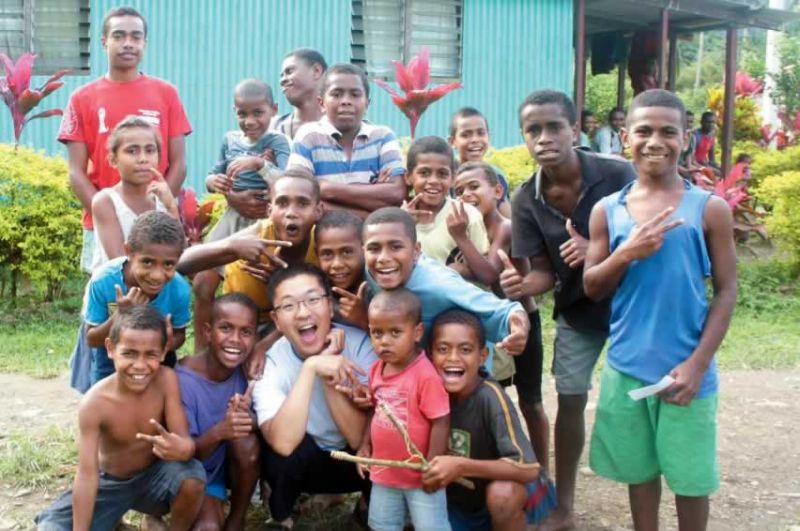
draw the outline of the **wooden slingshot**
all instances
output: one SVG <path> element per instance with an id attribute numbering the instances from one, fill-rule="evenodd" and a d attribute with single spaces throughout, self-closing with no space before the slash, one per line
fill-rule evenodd
<path id="1" fill-rule="evenodd" d="M 379 466 L 408 469 L 424 472 L 430 467 L 430 464 L 411 439 L 409 434 L 406 428 L 394 414 L 389 406 L 385 402 L 381 402 L 378 407 L 389 419 L 402 437 L 410 456 L 408 459 L 402 461 L 394 460 L 370 458 L 352 455 L 346 452 L 340 451 L 331 451 L 331 457 L 335 459 L 351 462 L 367 466 Z M 475 486 L 473 482 L 464 478 L 457 478 L 455 482 L 469 489 L 474 490 Z"/>

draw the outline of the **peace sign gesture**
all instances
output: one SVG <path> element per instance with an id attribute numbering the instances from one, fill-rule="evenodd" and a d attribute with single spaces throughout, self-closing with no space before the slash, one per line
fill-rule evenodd
<path id="1" fill-rule="evenodd" d="M 359 327 L 366 330 L 368 327 L 367 310 L 365 301 L 368 286 L 366 282 L 362 282 L 356 294 L 354 294 L 344 289 L 337 287 L 331 289 L 340 296 L 339 303 L 339 313 L 342 318 Z"/>
<path id="2" fill-rule="evenodd" d="M 401 208 L 410 214 L 414 218 L 417 223 L 428 223 L 432 222 L 434 215 L 432 211 L 421 210 L 417 209 L 418 204 L 421 200 L 422 194 L 417 195 L 409 201 L 403 201 Z"/>
<path id="3" fill-rule="evenodd" d="M 452 201 L 452 210 L 447 214 L 446 221 L 448 231 L 455 241 L 466 238 L 469 220 L 466 212 L 466 208 L 464 202 L 460 200 Z"/>
<path id="4" fill-rule="evenodd" d="M 151 418 L 150 423 L 157 431 L 157 435 L 152 435 L 141 433 L 136 433 L 136 438 L 140 440 L 145 440 L 153 445 L 153 452 L 159 459 L 182 461 L 191 457 L 194 453 L 194 442 L 189 438 L 185 438 L 167 430 L 157 421 Z"/>
<path id="5" fill-rule="evenodd" d="M 660 213 L 641 225 L 636 224 L 631 231 L 627 239 L 620 245 L 619 249 L 628 259 L 632 261 L 646 258 L 656 253 L 663 244 L 663 239 L 666 232 L 682 224 L 684 219 L 678 219 L 670 221 L 666 221 L 674 211 L 674 207 L 668 207 Z"/>
<path id="6" fill-rule="evenodd" d="M 124 296 L 120 285 L 115 284 L 115 290 L 117 307 L 120 312 L 131 308 L 137 305 L 145 305 L 149 303 L 149 299 L 139 287 L 132 287 Z"/>

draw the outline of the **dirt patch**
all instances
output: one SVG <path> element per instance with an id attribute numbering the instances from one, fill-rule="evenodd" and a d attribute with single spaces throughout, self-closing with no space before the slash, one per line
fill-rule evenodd
<path id="1" fill-rule="evenodd" d="M 800 411 L 797 399 L 800 394 L 800 370 L 785 371 L 733 371 L 721 373 L 722 397 L 719 412 L 719 456 L 722 483 L 720 491 L 712 497 L 710 531 L 784 530 L 800 531 L 800 425 L 797 421 Z M 23 376 L 0 374 L 0 437 L 6 437 L 15 429 L 37 434 L 51 425 L 70 426 L 75 424 L 79 395 L 70 389 L 66 378 L 38 380 Z M 578 529 L 612 531 L 631 529 L 626 487 L 598 478 L 587 468 L 585 451 L 577 491 Z M 66 487 L 67 480 L 44 493 L 0 483 L 0 529 L 28 529 L 33 515 L 49 503 L 58 489 Z M 674 503 L 671 495 L 665 486 L 661 513 L 662 529 L 677 529 Z M 545 402 L 552 422 L 555 418 L 555 398 L 552 381 L 545 381 Z M 591 426 L 597 397 L 595 388 L 590 397 L 587 419 Z"/>

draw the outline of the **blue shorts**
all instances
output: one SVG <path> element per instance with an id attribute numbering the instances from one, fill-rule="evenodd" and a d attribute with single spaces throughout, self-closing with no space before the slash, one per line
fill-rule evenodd
<path id="1" fill-rule="evenodd" d="M 218 474 L 211 481 L 206 484 L 205 495 L 219 500 L 223 502 L 227 500 L 227 488 L 224 474 Z"/>

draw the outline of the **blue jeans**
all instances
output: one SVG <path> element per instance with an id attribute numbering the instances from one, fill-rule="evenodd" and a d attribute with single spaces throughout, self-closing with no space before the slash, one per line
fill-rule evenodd
<path id="1" fill-rule="evenodd" d="M 451 531 L 447 510 L 446 490 L 442 489 L 430 494 L 425 492 L 421 489 L 402 489 L 373 484 L 369 507 L 369 527 L 376 531 L 400 531 L 405 527 L 407 513 L 410 513 L 412 522 L 415 529 L 429 531 Z"/>

